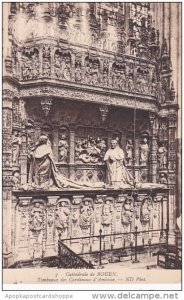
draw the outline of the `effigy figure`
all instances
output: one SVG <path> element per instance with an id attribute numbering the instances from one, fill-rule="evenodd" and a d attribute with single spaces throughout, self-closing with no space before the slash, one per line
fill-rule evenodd
<path id="1" fill-rule="evenodd" d="M 29 186 L 26 185 L 22 188 L 28 189 L 33 188 L 46 189 L 57 188 L 61 189 L 66 188 L 74 188 L 78 189 L 91 188 L 102 188 L 106 185 L 102 182 L 93 183 L 77 182 L 73 181 L 65 177 L 59 173 L 54 163 L 53 158 L 53 153 L 51 147 L 51 143 L 46 135 L 41 135 L 39 140 L 36 146 L 36 148 L 32 155 L 31 160 L 29 179 Z"/>
<path id="2" fill-rule="evenodd" d="M 123 187 L 128 184 L 128 185 L 132 185 L 134 184 L 134 180 L 133 178 L 127 169 L 125 165 L 125 159 L 123 150 L 122 150 L 118 144 L 117 140 L 112 140 L 111 143 L 111 147 L 106 153 L 104 159 L 105 162 L 106 160 L 107 166 L 108 183 L 110 186 Z"/>

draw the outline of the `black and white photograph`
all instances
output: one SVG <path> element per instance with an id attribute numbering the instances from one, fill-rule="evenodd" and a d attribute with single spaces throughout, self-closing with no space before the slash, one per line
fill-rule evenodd
<path id="1" fill-rule="evenodd" d="M 182 257 L 181 198 L 181 52 L 181 2 L 104 2 L 6 2 L 2 3 L 3 43 L 2 74 L 2 160 L 3 276 L 3 285 L 45 284 L 52 283 L 54 287 L 58 284 L 107 284 L 110 289 L 111 284 L 123 287 L 123 284 L 181 284 Z"/>

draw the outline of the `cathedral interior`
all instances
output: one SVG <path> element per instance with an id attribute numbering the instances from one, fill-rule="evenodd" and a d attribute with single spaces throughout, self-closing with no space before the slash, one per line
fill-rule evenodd
<path id="1" fill-rule="evenodd" d="M 3 210 L 3 260 L 4 268 L 16 268 L 46 261 L 63 268 L 87 268 L 127 259 L 137 261 L 139 253 L 152 255 L 164 251 L 166 268 L 172 268 L 170 261 L 178 268 L 181 232 L 177 222 L 181 214 L 181 140 L 180 133 L 181 119 L 180 115 L 181 87 L 181 3 L 122 2 L 112 3 L 66 3 L 12 2 L 3 4 Z M 32 157 L 41 136 L 47 136 L 53 156 L 51 163 L 60 175 L 76 184 L 99 185 L 99 188 L 45 188 L 31 184 Z M 133 185 L 127 188 L 100 187 L 101 182 L 107 183 L 108 171 L 104 157 L 111 144 L 111 140 L 116 140 L 124 153 L 124 164 L 129 173 L 140 186 Z M 176 243 L 178 247 L 172 256 L 169 251 Z"/>

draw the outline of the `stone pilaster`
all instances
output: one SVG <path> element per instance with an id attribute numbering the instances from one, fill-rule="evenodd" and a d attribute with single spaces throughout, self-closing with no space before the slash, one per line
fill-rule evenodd
<path id="1" fill-rule="evenodd" d="M 71 53 L 71 80 L 74 81 L 75 81 L 75 54 L 73 53 Z"/>
<path id="2" fill-rule="evenodd" d="M 69 169 L 69 177 L 72 179 L 74 179 L 74 171 L 72 165 L 74 165 L 75 161 L 75 128 L 72 124 L 72 126 L 70 126 L 69 131 L 69 140 L 70 138 L 69 145 L 69 166 L 70 164 Z"/>
<path id="3" fill-rule="evenodd" d="M 20 170 L 21 180 L 21 184 L 26 184 L 27 182 L 28 177 L 27 162 L 27 148 L 26 135 L 26 131 L 24 126 L 21 131 L 22 137 L 21 142 L 22 142 L 21 146 L 20 157 Z"/>
<path id="4" fill-rule="evenodd" d="M 55 57 L 54 59 L 55 49 L 53 45 L 51 48 L 51 78 L 54 78 L 55 76 Z"/>
<path id="5" fill-rule="evenodd" d="M 59 196 L 49 196 L 47 197 L 48 201 L 47 206 L 46 231 L 46 241 L 45 256 L 50 256 L 57 255 L 57 246 L 58 240 L 56 236 L 55 219 L 55 210 L 57 201 L 59 198 Z"/>
<path id="6" fill-rule="evenodd" d="M 149 159 L 150 169 L 150 181 L 154 183 L 156 183 L 157 179 L 157 154 L 158 146 L 157 142 L 158 138 L 158 120 L 155 114 L 151 113 L 149 114 L 150 124 L 150 130 L 151 134 L 150 139 L 151 144 L 150 151 Z"/>
<path id="7" fill-rule="evenodd" d="M 3 171 L 3 210 L 3 263 L 4 267 L 8 267 L 12 262 L 12 232 L 11 228 L 12 224 L 12 190 L 13 186 L 12 181 L 12 96 L 12 92 L 7 89 L 3 91 L 3 159 L 2 163 Z"/>
<path id="8" fill-rule="evenodd" d="M 176 150 L 177 145 L 176 138 L 176 130 L 177 114 L 175 110 L 171 109 L 168 116 L 168 121 L 169 119 L 168 126 L 169 134 L 168 161 L 168 175 L 169 195 L 169 213 L 170 211 L 169 220 L 169 231 L 171 238 L 174 233 L 175 228 L 176 224 L 176 154 L 177 148 Z"/>
<path id="9" fill-rule="evenodd" d="M 14 221 L 13 227 L 14 225 L 14 234 L 13 238 L 14 244 L 14 258 L 15 262 L 17 262 L 23 260 L 30 259 L 30 242 L 29 221 L 29 209 L 32 198 L 31 196 L 20 196 L 16 201 L 16 205 L 14 204 L 15 200 L 14 199 L 13 203 L 15 207 L 15 213 L 14 211 L 15 216 Z"/>

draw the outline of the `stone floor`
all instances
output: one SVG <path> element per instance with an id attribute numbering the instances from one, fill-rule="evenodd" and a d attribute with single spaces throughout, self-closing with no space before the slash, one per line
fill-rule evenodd
<path id="1" fill-rule="evenodd" d="M 116 262 L 117 263 L 111 263 L 105 264 L 104 263 L 103 268 L 108 269 L 116 269 L 117 267 L 121 267 L 131 269 L 157 269 L 161 267 L 157 266 L 157 258 L 156 256 L 152 257 L 146 257 L 142 255 L 139 255 L 138 260 L 140 262 L 136 263 L 133 263 L 134 259 L 132 260 Z"/>

